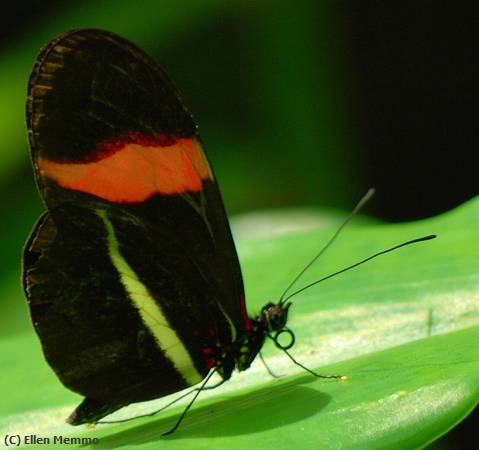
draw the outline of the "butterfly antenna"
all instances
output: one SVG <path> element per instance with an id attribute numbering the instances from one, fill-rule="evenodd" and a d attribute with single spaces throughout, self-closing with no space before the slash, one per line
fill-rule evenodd
<path id="1" fill-rule="evenodd" d="M 436 235 L 430 235 L 423 237 L 414 239 L 400 244 L 385 250 L 381 251 L 358 262 L 340 270 L 322 278 L 309 284 L 294 292 L 287 297 L 282 301 L 283 303 L 287 301 L 294 296 L 319 283 L 359 266 L 379 256 L 390 252 L 405 246 L 419 242 L 430 240 L 436 238 Z"/>
<path id="2" fill-rule="evenodd" d="M 336 239 L 341 232 L 346 226 L 355 214 L 356 214 L 360 211 L 367 202 L 371 199 L 375 192 L 375 188 L 370 188 L 364 196 L 362 197 L 353 210 L 335 232 L 334 234 L 319 252 L 314 257 L 296 276 L 289 284 L 281 296 L 279 301 L 279 305 L 283 304 L 287 299 L 284 298 L 288 292 L 292 287 L 302 276 L 316 261 L 332 244 Z"/>

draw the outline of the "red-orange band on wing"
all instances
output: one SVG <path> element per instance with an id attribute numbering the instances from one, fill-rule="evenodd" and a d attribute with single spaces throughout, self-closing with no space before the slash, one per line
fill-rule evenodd
<path id="1" fill-rule="evenodd" d="M 61 163 L 45 159 L 39 158 L 38 163 L 41 176 L 53 179 L 62 187 L 95 195 L 104 199 L 115 202 L 140 202 L 158 193 L 168 195 L 201 191 L 205 179 L 213 180 L 212 172 L 204 153 L 199 142 L 195 138 L 190 139 L 180 138 L 170 145 L 164 146 L 151 146 L 134 143 L 127 143 L 121 149 L 110 155 L 97 161 L 88 163 Z"/>

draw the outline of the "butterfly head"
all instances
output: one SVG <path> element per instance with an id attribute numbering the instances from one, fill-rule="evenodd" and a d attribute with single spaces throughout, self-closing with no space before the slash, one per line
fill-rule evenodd
<path id="1" fill-rule="evenodd" d="M 260 319 L 265 326 L 267 332 L 275 332 L 283 330 L 285 328 L 287 321 L 289 307 L 292 305 L 288 302 L 284 304 L 278 303 L 279 304 L 270 303 L 266 304 L 262 309 Z"/>

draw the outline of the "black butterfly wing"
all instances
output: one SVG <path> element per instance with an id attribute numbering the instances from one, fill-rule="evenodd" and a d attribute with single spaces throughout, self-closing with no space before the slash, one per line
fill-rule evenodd
<path id="1" fill-rule="evenodd" d="M 162 396 L 199 382 L 217 361 L 213 348 L 215 342 L 226 347 L 248 328 L 240 268 L 218 187 L 200 141 L 192 118 L 175 87 L 157 64 L 136 46 L 113 34 L 99 30 L 76 30 L 62 35 L 52 41 L 42 50 L 30 78 L 27 117 L 33 162 L 38 185 L 47 210 L 35 227 L 24 251 L 24 286 L 34 324 L 49 363 L 66 386 L 88 398 L 70 421 L 77 423 L 93 421 L 126 404 Z"/>

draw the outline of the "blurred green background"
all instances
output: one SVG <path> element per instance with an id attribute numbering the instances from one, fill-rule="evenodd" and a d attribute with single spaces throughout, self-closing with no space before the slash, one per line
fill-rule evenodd
<path id="1" fill-rule="evenodd" d="M 27 78 L 40 47 L 57 34 L 76 27 L 97 27 L 114 31 L 138 44 L 157 59 L 179 87 L 195 115 L 206 148 L 217 175 L 229 214 L 269 208 L 313 206 L 332 206 L 348 210 L 369 186 L 375 186 L 379 192 L 369 211 L 385 220 L 412 220 L 445 211 L 478 193 L 475 154 L 478 142 L 477 117 L 479 63 L 476 56 L 478 18 L 474 5 L 467 11 L 422 3 L 412 3 L 293 0 L 198 0 L 184 1 L 164 0 L 118 1 L 16 1 L 4 15 L 0 38 L 0 198 L 2 202 L 0 277 L 0 336 L 31 330 L 19 285 L 21 248 L 31 226 L 42 210 L 29 163 L 24 114 Z M 458 448 L 450 436 L 442 448 Z"/>

